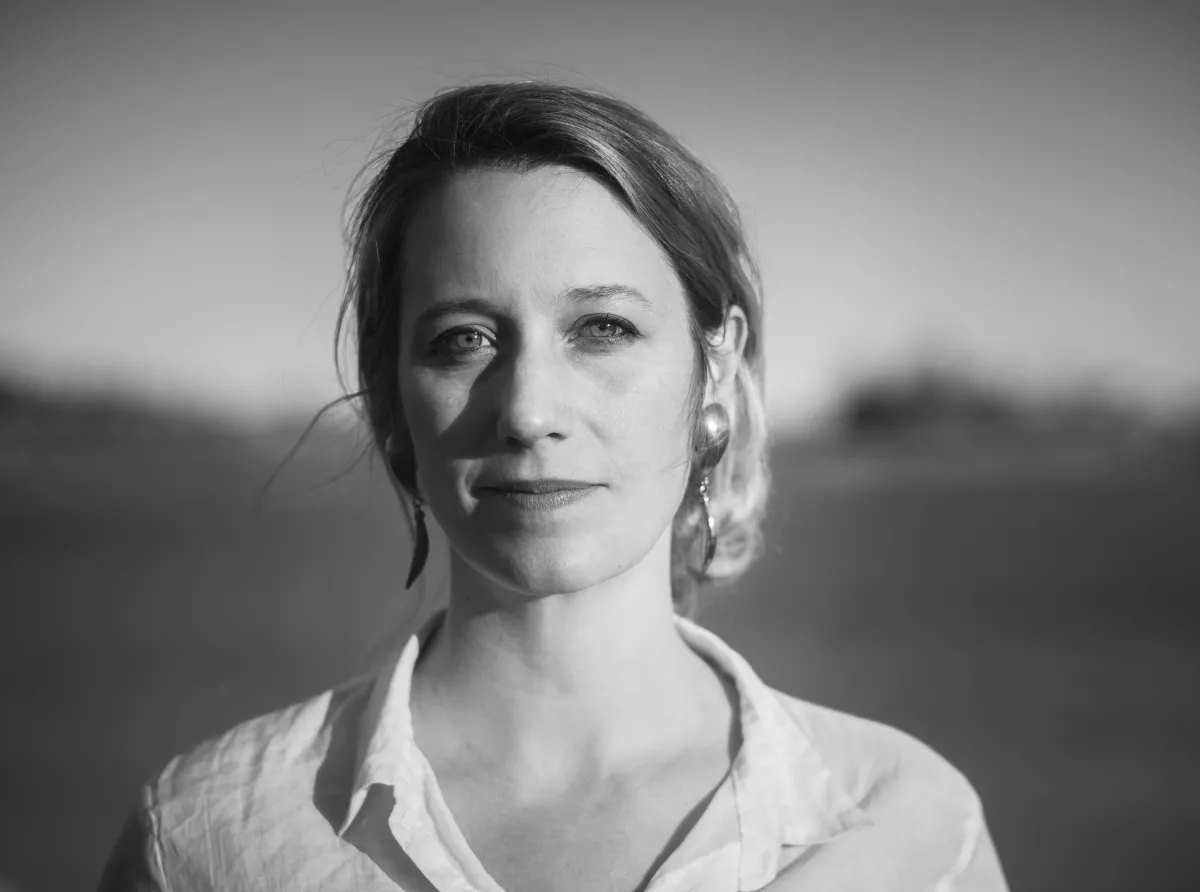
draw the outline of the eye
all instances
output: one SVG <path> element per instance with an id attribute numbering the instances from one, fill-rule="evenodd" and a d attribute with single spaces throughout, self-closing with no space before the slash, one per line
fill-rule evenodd
<path id="1" fill-rule="evenodd" d="M 580 329 L 584 336 L 595 341 L 623 341 L 637 337 L 637 333 L 633 326 L 625 320 L 619 317 L 606 315 L 591 318 L 584 322 Z"/>
<path id="2" fill-rule="evenodd" d="M 488 334 L 477 328 L 464 326 L 451 329 L 443 333 L 436 338 L 431 346 L 431 352 L 436 355 L 455 357 L 466 356 L 477 352 L 488 346 L 490 339 Z"/>

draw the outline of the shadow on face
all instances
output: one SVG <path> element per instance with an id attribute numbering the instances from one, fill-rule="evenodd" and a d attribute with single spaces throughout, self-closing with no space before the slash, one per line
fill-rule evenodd
<path id="1" fill-rule="evenodd" d="M 634 568 L 651 553 L 670 548 L 670 524 L 683 496 L 688 474 L 687 401 L 696 362 L 684 290 L 662 248 L 607 188 L 589 176 L 557 166 L 527 172 L 481 171 L 457 175 L 425 200 L 412 220 L 404 243 L 399 391 L 414 450 L 420 491 L 464 562 L 502 587 L 531 596 L 584 590 Z"/>

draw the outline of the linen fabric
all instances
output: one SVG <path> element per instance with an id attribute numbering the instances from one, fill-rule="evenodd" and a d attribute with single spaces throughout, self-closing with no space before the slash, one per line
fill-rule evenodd
<path id="1" fill-rule="evenodd" d="M 412 676 L 421 648 L 445 615 L 442 611 L 399 646 L 378 670 L 288 708 L 255 718 L 172 759 L 143 789 L 104 869 L 99 892 L 249 892 L 320 890 L 355 892 L 503 892 L 470 849 L 444 802 L 430 764 L 414 742 L 409 700 Z M 939 892 L 1006 892 L 1007 888 L 975 789 L 952 765 L 923 743 L 893 728 L 788 696 L 768 687 L 730 646 L 699 625 L 679 616 L 676 628 L 686 643 L 732 680 L 737 693 L 742 742 L 730 770 L 693 828 L 653 875 L 645 892 L 751 892 L 774 882 L 779 890 L 935 890 Z"/>

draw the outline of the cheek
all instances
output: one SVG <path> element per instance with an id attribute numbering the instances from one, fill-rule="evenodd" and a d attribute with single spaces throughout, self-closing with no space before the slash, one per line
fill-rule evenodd
<path id="1" fill-rule="evenodd" d="M 445 441 L 455 422 L 464 412 L 468 395 L 467 389 L 444 378 L 424 373 L 420 370 L 409 370 L 402 375 L 399 388 L 399 395 L 421 478 L 431 485 L 430 475 L 444 476 L 443 466 L 449 456 Z"/>
<path id="2" fill-rule="evenodd" d="M 418 371 L 411 371 L 403 377 L 400 388 L 401 400 L 414 442 L 435 438 L 449 426 L 459 409 L 456 389 L 433 376 L 425 375 Z"/>
<path id="3" fill-rule="evenodd" d="M 608 434 L 607 438 L 622 475 L 636 479 L 641 484 L 649 483 L 649 478 L 656 478 L 665 486 L 677 478 L 686 476 L 688 457 L 688 399 L 691 381 L 690 359 L 682 358 L 628 370 L 619 381 L 610 381 L 612 399 L 598 401 L 596 411 Z"/>

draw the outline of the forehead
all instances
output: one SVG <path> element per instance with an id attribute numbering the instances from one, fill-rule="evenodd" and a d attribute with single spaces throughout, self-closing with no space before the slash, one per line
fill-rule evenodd
<path id="1" fill-rule="evenodd" d="M 527 172 L 481 171 L 456 175 L 426 199 L 412 219 L 404 245 L 405 294 L 419 302 L 466 292 L 483 297 L 545 296 L 583 285 L 616 282 L 636 288 L 653 300 L 682 300 L 682 289 L 665 253 L 618 199 L 595 179 L 565 167 L 546 167 Z"/>

